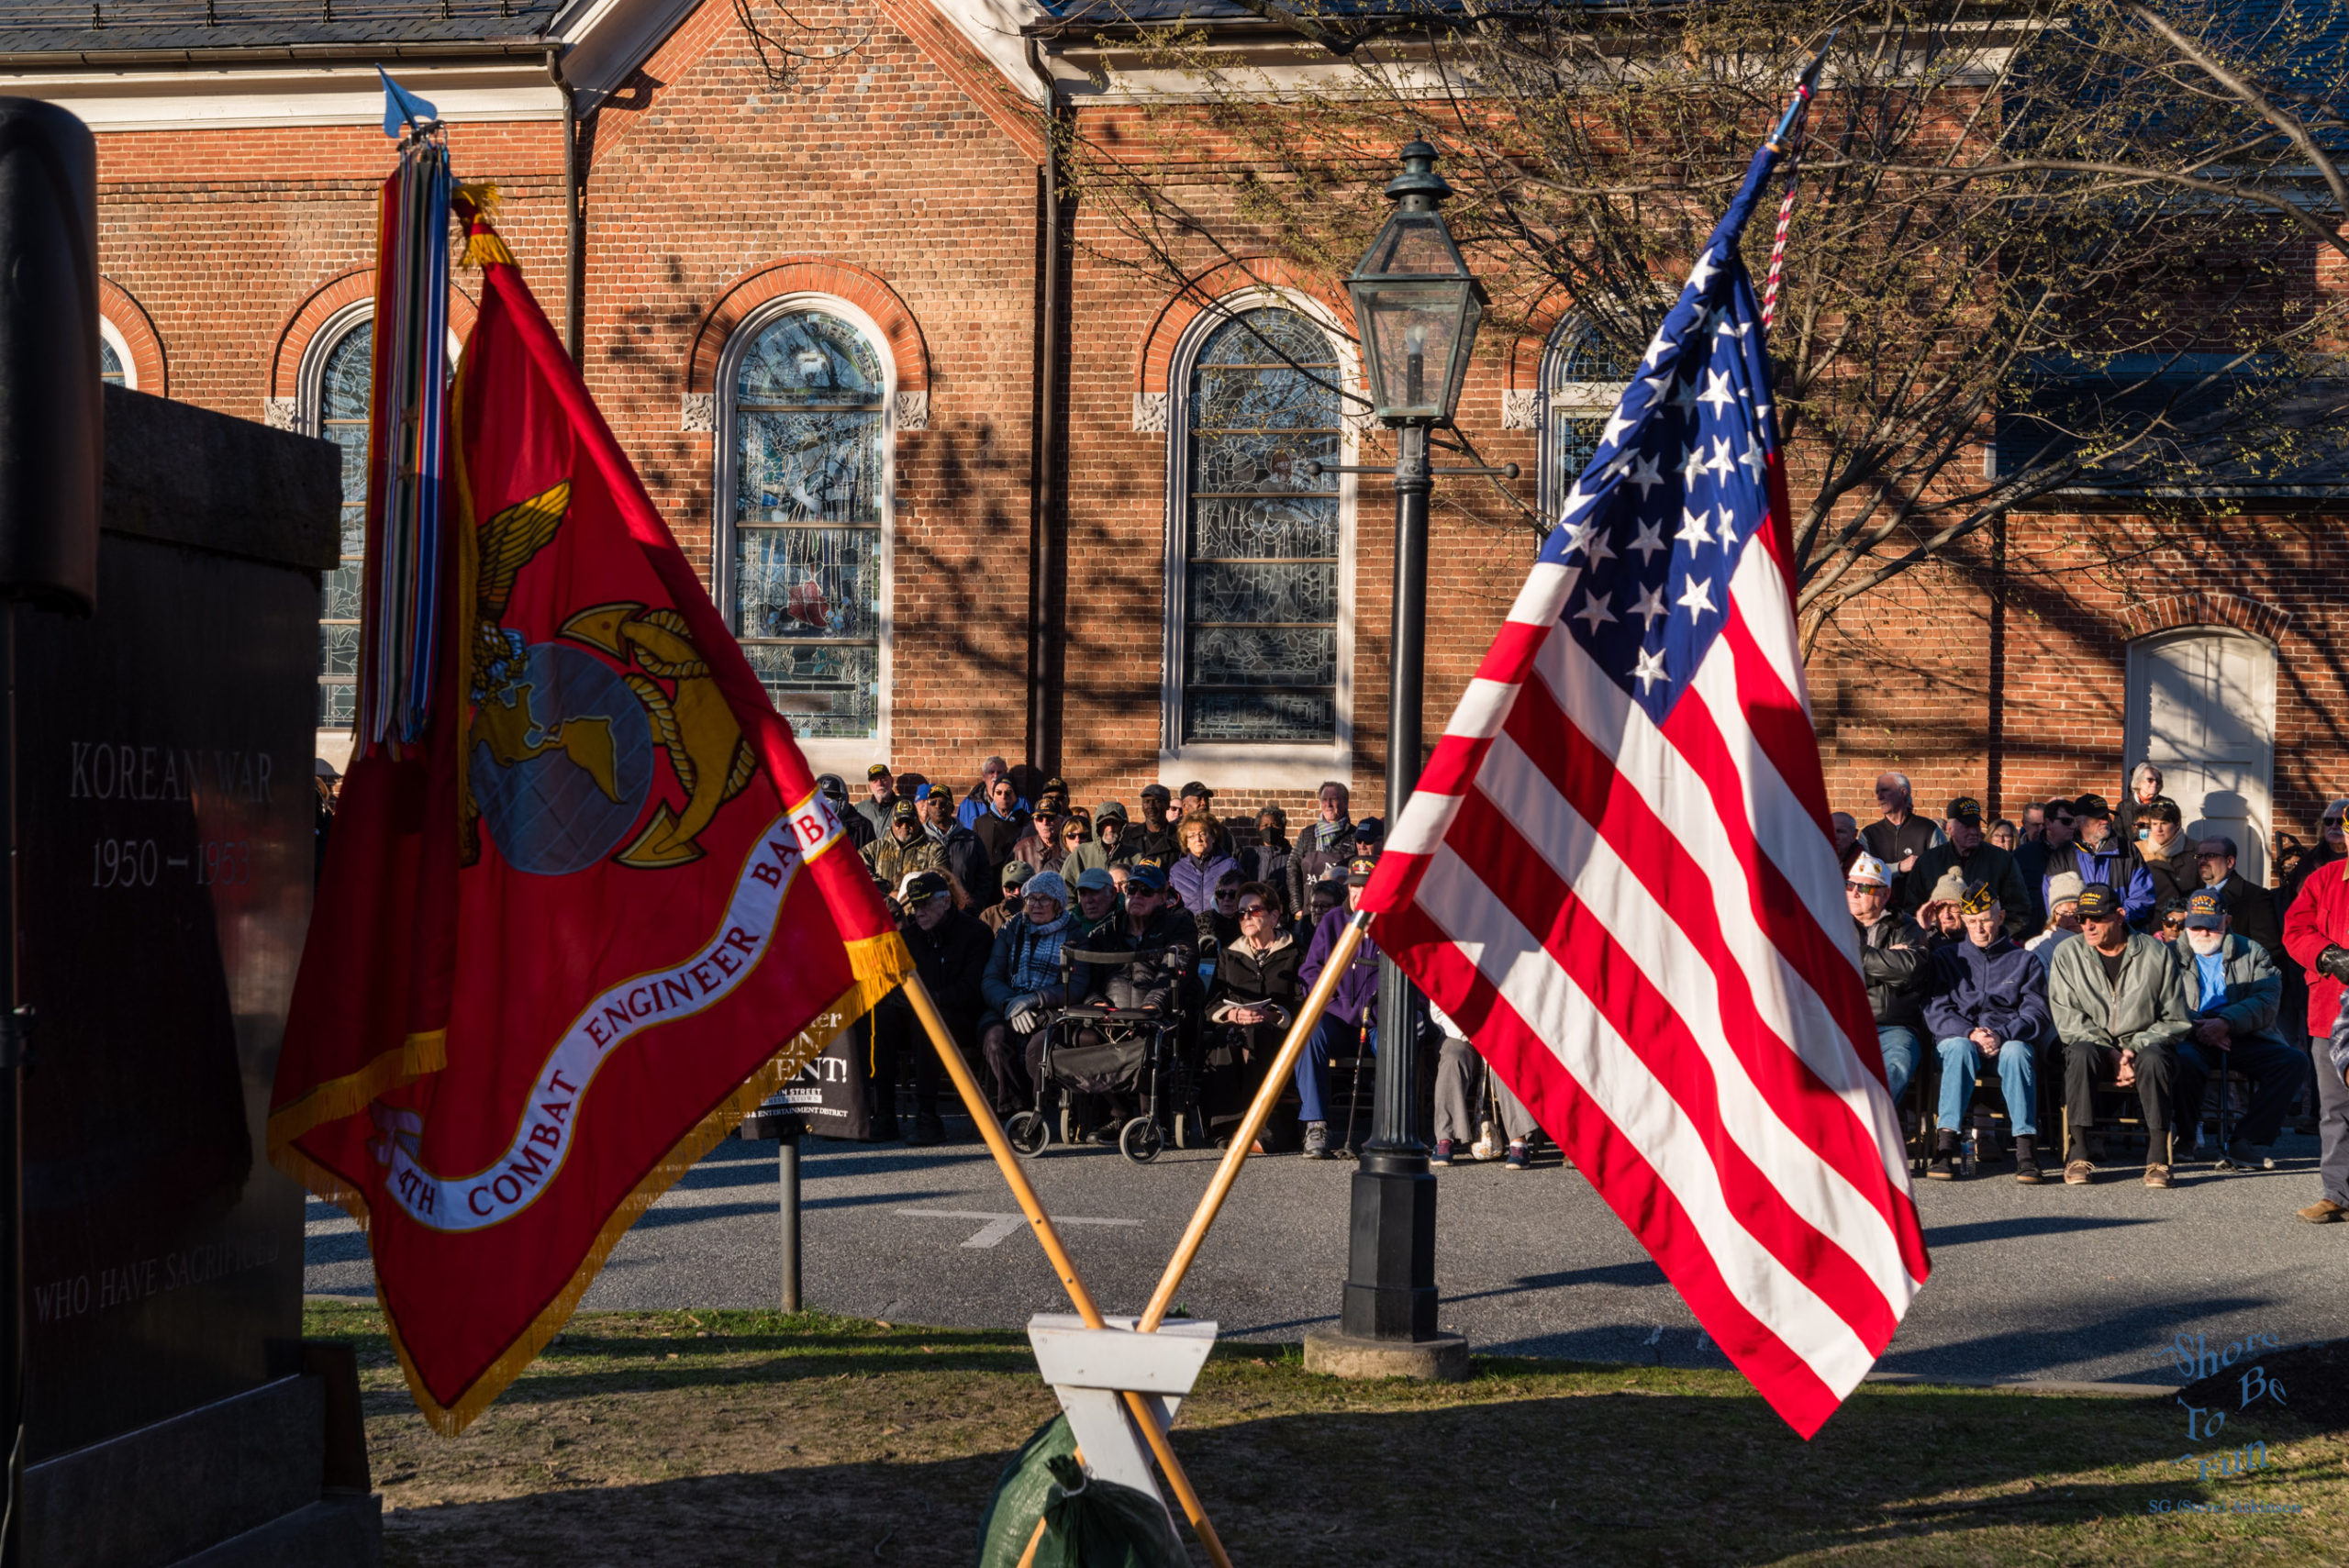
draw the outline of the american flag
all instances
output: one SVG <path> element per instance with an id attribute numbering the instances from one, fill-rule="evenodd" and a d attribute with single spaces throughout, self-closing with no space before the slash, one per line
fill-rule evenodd
<path id="1" fill-rule="evenodd" d="M 1789 516 L 1759 310 L 1736 243 L 1778 153 L 1760 153 L 1653 341 L 1400 818 L 1364 898 L 1378 942 L 1475 1043 L 1657 1261 L 1710 1336 L 1784 1418 L 1808 1439 L 1880 1354 L 1930 1270 L 1838 871 L 1793 614 Z"/>

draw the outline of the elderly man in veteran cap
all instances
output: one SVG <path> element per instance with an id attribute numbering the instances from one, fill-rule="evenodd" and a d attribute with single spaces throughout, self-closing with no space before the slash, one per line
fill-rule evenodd
<path id="1" fill-rule="evenodd" d="M 1901 883 L 1897 904 L 1905 912 L 1914 914 L 1933 896 L 1933 890 L 1947 871 L 1955 870 L 1967 884 L 1977 881 L 1987 885 L 2003 908 L 2009 936 L 2021 940 L 2035 928 L 2037 901 L 2024 884 L 2011 854 L 1987 842 L 1984 836 L 1984 813 L 1978 801 L 1969 796 L 1950 800 L 1943 825 L 1945 840 L 1922 851 Z"/>
<path id="2" fill-rule="evenodd" d="M 1976 1077 L 1987 1060 L 1994 1064 L 2016 1140 L 2016 1180 L 2030 1184 L 2042 1180 L 2036 1158 L 2036 1048 L 2054 1037 L 2044 970 L 2038 958 L 2013 941 L 1999 898 L 1989 885 L 1978 880 L 1967 884 L 1958 906 L 1966 939 L 1933 951 L 1922 1019 L 1935 1037 L 1943 1068 L 1936 1139 L 1927 1175 L 1943 1181 L 1957 1176 L 1956 1152 L 1971 1104 Z"/>
<path id="3" fill-rule="evenodd" d="M 2121 895 L 2100 882 L 2085 887 L 2078 902 L 2083 939 L 2057 946 L 2049 965 L 2048 997 L 2064 1046 L 2068 1136 L 2064 1179 L 2066 1184 L 2086 1184 L 2094 1177 L 2087 1140 L 2094 1124 L 2093 1089 L 2100 1073 L 2113 1071 L 2121 1086 L 2137 1088 L 2149 1145 L 2143 1184 L 2159 1189 L 2173 1186 L 2171 1168 L 2172 1087 L 2178 1040 L 2188 1033 L 2190 1024 L 2179 967 L 2169 947 L 2154 936 L 2130 931 Z"/>
<path id="4" fill-rule="evenodd" d="M 920 823 L 918 809 L 913 802 L 893 800 L 884 835 L 863 849 L 863 855 L 874 875 L 896 888 L 912 873 L 947 869 L 942 848 L 930 838 Z"/>
<path id="5" fill-rule="evenodd" d="M 2254 1086 L 2250 1107 L 2223 1147 L 2216 1165 L 2222 1171 L 2260 1169 L 2268 1162 L 2262 1151 L 2274 1141 L 2291 1103 L 2307 1076 L 2303 1055 L 2286 1042 L 2277 1028 L 2283 988 L 2281 973 L 2260 945 L 2231 930 L 2228 910 L 2219 891 L 2205 888 L 2187 899 L 2182 940 L 2172 947 L 2179 964 L 2192 1027 L 2178 1047 L 2174 1084 L 2182 1132 L 2197 1131 L 2208 1076 L 2232 1069 L 2245 1075 Z"/>

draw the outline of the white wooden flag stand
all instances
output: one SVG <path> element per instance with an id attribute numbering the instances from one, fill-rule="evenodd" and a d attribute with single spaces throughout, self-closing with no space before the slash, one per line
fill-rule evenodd
<path id="1" fill-rule="evenodd" d="M 1169 1429 L 1183 1397 L 1191 1390 L 1216 1340 L 1217 1324 L 1181 1318 L 1165 1321 L 1153 1333 L 1136 1332 L 1137 1318 L 1106 1318 L 1104 1328 L 1087 1329 L 1079 1316 L 1041 1313 L 1030 1318 L 1029 1332 L 1043 1379 L 1052 1386 L 1067 1418 L 1088 1475 L 1141 1491 L 1166 1507 L 1153 1475 L 1151 1456 L 1124 1393 L 1140 1393 L 1162 1431 Z"/>

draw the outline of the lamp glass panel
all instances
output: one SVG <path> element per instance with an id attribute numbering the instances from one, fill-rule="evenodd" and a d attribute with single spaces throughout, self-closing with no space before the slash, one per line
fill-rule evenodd
<path id="1" fill-rule="evenodd" d="M 1473 308 L 1466 283 L 1388 282 L 1356 282 L 1351 286 L 1374 364 L 1374 388 L 1380 417 L 1436 417 L 1448 411 L 1445 394 L 1455 378 L 1452 373 L 1464 305 Z"/>
<path id="2" fill-rule="evenodd" d="M 1474 340 L 1480 324 L 1483 306 L 1472 289 L 1463 288 L 1451 346 L 1450 370 L 1441 405 L 1447 416 L 1457 407 L 1467 368 L 1472 356 Z"/>
<path id="3" fill-rule="evenodd" d="M 1429 275 L 1464 278 L 1468 274 L 1439 215 L 1431 213 L 1396 213 L 1383 229 L 1357 272 L 1356 276 Z"/>

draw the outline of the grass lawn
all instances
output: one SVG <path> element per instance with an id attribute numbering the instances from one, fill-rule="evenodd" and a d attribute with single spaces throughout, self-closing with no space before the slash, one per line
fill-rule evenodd
<path id="1" fill-rule="evenodd" d="M 1239 1568 L 1336 1562 L 1423 1566 L 1464 1557 L 1516 1564 L 1808 1563 L 2212 1565 L 2349 1563 L 2349 1433 L 2312 1431 L 2281 1414 L 2239 1413 L 2224 1430 L 2228 1449 L 2264 1439 L 2267 1464 L 2241 1478 L 2200 1480 L 2181 1456 L 2221 1449 L 2186 1438 L 2187 1412 L 2169 1402 L 1898 1385 L 1865 1386 L 1809 1445 L 1796 1439 L 1734 1373 L 1487 1358 L 1464 1385 L 1350 1384 L 1305 1373 L 1297 1349 L 1219 1348 L 1179 1418 L 1174 1438 Z M 809 1313 L 585 1313 L 462 1439 L 437 1437 L 414 1412 L 373 1309 L 312 1304 L 306 1332 L 357 1343 L 375 1484 L 385 1498 L 386 1562 L 393 1567 L 562 1564 L 562 1568 L 969 1564 L 982 1507 L 1008 1454 L 1055 1410 L 1020 1334 L 911 1328 Z M 2299 1513 L 2238 1511 L 2252 1503 L 2297 1507 Z"/>

